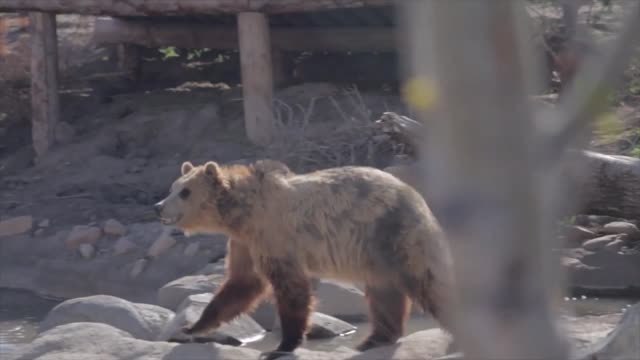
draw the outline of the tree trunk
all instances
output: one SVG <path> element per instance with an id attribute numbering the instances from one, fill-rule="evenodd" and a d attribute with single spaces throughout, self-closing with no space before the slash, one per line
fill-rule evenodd
<path id="1" fill-rule="evenodd" d="M 241 72 L 245 125 L 247 136 L 255 145 L 268 145 L 273 138 L 275 129 L 273 107 L 273 80 L 270 37 L 267 17 L 264 13 L 242 13 L 238 15 L 238 28 L 240 51 Z"/>
<path id="2" fill-rule="evenodd" d="M 91 15 L 128 16 L 170 16 L 203 15 L 236 14 L 242 12 L 252 12 L 279 13 L 316 11 L 340 8 L 392 5 L 393 0 L 254 0 L 120 0 L 116 1 L 94 0 L 0 0 L 0 12 L 27 11 L 35 11 Z"/>
<path id="3" fill-rule="evenodd" d="M 55 129 L 59 115 L 58 76 L 56 21 L 55 14 L 41 13 L 30 13 L 32 46 L 31 53 L 31 93 L 32 115 L 32 139 L 37 158 L 43 157 L 49 150 L 55 141 Z"/>

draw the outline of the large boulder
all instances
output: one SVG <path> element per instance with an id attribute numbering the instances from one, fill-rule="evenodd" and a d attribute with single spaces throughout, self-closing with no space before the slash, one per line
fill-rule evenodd
<path id="1" fill-rule="evenodd" d="M 640 251 L 636 249 L 630 249 L 626 247 L 615 252 L 605 248 L 595 252 L 584 249 L 572 249 L 564 252 L 563 265 L 567 268 L 569 277 L 569 284 L 576 291 L 594 296 L 605 296 L 609 295 L 634 297 L 640 294 Z"/>
<path id="2" fill-rule="evenodd" d="M 210 275 L 192 275 L 183 277 L 170 282 L 161 287 L 158 292 L 158 298 L 157 303 L 161 306 L 175 311 L 185 299 L 191 295 L 214 292 L 224 280 L 224 276 L 220 274 L 212 274 Z"/>
<path id="3" fill-rule="evenodd" d="M 135 338 L 146 340 L 154 340 L 174 315 L 172 311 L 154 305 L 130 302 L 116 297 L 105 295 L 104 294 L 67 300 L 59 304 L 51 310 L 40 325 L 39 332 L 45 332 L 55 327 L 66 324 L 80 322 L 89 322 L 104 323 L 126 332 Z"/>
<path id="4" fill-rule="evenodd" d="M 222 325 L 218 328 L 205 335 L 197 336 L 197 342 L 215 342 L 228 345 L 233 345 L 238 346 L 243 344 L 260 340 L 265 336 L 266 332 L 260 325 L 247 314 L 242 314 L 231 321 Z M 193 339 L 181 331 L 182 327 L 188 324 L 192 324 L 196 322 L 214 295 L 210 293 L 189 295 L 180 305 L 177 310 L 176 315 L 165 327 L 161 333 L 156 339 L 160 341 L 168 341 L 189 342 Z"/>
<path id="5" fill-rule="evenodd" d="M 244 347 L 235 347 L 213 344 L 181 344 L 165 342 L 153 342 L 134 338 L 128 333 L 106 324 L 78 322 L 59 326 L 42 333 L 31 343 L 19 349 L 13 360 L 155 360 L 159 359 L 168 360 L 204 359 L 208 360 L 237 359 L 258 359 L 260 352 Z"/>

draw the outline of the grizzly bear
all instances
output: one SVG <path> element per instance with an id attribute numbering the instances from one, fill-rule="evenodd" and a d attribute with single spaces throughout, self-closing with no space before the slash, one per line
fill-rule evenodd
<path id="1" fill-rule="evenodd" d="M 412 301 L 422 310 L 431 313 L 446 331 L 452 327 L 448 310 L 452 297 L 451 255 L 440 226 L 421 195 L 411 187 L 389 173 L 374 168 L 353 166 L 331 168 L 303 174 L 295 174 L 285 164 L 271 160 L 262 160 L 250 165 L 220 165 L 212 161 L 198 167 L 186 162 L 182 164 L 180 177 L 172 183 L 169 196 L 153 206 L 162 223 L 182 229 L 187 236 L 197 233 L 222 233 L 228 235 L 227 273 L 225 282 L 205 309 L 196 323 L 183 329 L 186 334 L 195 335 L 209 331 L 245 312 L 250 312 L 267 294 L 273 295 L 281 322 L 282 336 L 280 344 L 272 354 L 292 353 L 304 340 L 313 304 L 311 278 L 330 278 L 364 285 L 373 329 L 369 336 L 356 348 L 360 351 L 394 343 L 402 336 Z"/>

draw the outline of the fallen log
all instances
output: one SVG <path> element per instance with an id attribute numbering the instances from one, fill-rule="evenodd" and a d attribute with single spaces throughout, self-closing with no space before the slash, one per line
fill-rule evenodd
<path id="1" fill-rule="evenodd" d="M 121 0 L 115 1 L 93 0 L 0 0 L 0 12 L 33 11 L 91 15 L 98 16 L 102 15 L 117 16 L 178 16 L 234 14 L 245 12 L 262 12 L 271 14 L 297 12 L 306 12 L 345 8 L 392 5 L 393 0 L 249 0 L 162 0 L 158 1 L 140 0 Z"/>
<path id="2" fill-rule="evenodd" d="M 568 164 L 566 171 L 570 184 L 571 196 L 577 198 L 578 212 L 597 215 L 606 215 L 614 217 L 629 219 L 640 219 L 640 159 L 624 156 L 610 155 L 584 150 L 571 150 L 567 158 Z M 379 121 L 385 125 L 386 132 L 398 132 L 401 138 L 408 142 L 406 146 L 415 147 L 416 141 L 415 134 L 421 134 L 420 123 L 394 113 L 385 113 Z M 422 192 L 424 196 L 428 198 L 429 194 L 419 187 L 421 183 L 416 163 L 393 165 L 384 169 Z"/>

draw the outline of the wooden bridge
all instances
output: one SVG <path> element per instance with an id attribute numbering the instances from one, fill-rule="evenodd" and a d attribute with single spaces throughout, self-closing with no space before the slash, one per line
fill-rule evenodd
<path id="1" fill-rule="evenodd" d="M 116 0 L 0 0 L 0 12 L 29 12 L 32 32 L 31 84 L 33 145 L 38 157 L 45 155 L 54 144 L 54 131 L 59 115 L 56 22 L 55 14 L 78 14 L 98 16 L 95 28 L 95 42 L 121 44 L 121 63 L 135 66 L 138 61 L 136 46 L 162 47 L 171 45 L 186 48 L 238 49 L 240 54 L 246 135 L 254 144 L 264 145 L 269 143 L 273 134 L 273 95 L 274 83 L 281 75 L 281 51 L 396 51 L 395 21 L 393 0 Z"/>

